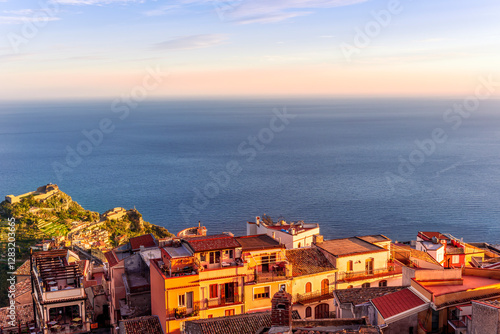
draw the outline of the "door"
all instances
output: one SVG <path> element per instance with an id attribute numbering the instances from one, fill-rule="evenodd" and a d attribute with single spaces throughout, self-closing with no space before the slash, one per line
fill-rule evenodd
<path id="1" fill-rule="evenodd" d="M 325 295 L 329 293 L 329 280 L 327 279 L 325 279 L 321 281 L 321 291 L 322 295 Z"/>
<path id="2" fill-rule="evenodd" d="M 320 304 L 315 307 L 315 319 L 325 319 L 329 318 L 329 305 L 327 304 Z"/>
<path id="3" fill-rule="evenodd" d="M 234 301 L 234 293 L 235 291 L 234 286 L 234 282 L 230 282 L 232 283 L 226 283 L 225 286 L 224 291 L 225 289 L 225 299 L 227 303 L 233 303 Z"/>
<path id="4" fill-rule="evenodd" d="M 369 275 L 373 274 L 374 263 L 374 259 L 372 258 L 365 260 L 365 273 Z"/>
<path id="5" fill-rule="evenodd" d="M 186 295 L 186 308 L 187 313 L 191 313 L 193 309 L 193 292 L 187 292 Z"/>
<path id="6" fill-rule="evenodd" d="M 262 256 L 261 258 L 262 268 L 262 272 L 269 272 L 269 256 Z"/>

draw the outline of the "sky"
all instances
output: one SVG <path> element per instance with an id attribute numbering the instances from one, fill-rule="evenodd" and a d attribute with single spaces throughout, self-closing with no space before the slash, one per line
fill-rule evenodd
<path id="1" fill-rule="evenodd" d="M 141 0 L 0 0 L 0 99 L 86 99 L 122 96 L 153 97 L 325 96 L 341 97 L 364 96 L 466 96 L 473 93 L 481 77 L 489 77 L 500 82 L 500 2 L 496 0 L 388 0 L 185 0 L 175 1 Z"/>

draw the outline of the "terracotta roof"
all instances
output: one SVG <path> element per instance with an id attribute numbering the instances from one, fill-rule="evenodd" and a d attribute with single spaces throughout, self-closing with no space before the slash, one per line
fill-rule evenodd
<path id="1" fill-rule="evenodd" d="M 363 240 L 371 243 L 384 242 L 390 241 L 392 240 L 383 235 L 379 234 L 380 235 L 375 235 L 359 236 L 357 237 Z"/>
<path id="2" fill-rule="evenodd" d="M 392 244 L 391 246 L 393 251 L 398 252 L 409 252 L 409 256 L 415 258 L 431 263 L 439 265 L 442 265 L 430 255 L 426 252 L 421 251 L 414 249 L 407 245 L 399 244 Z"/>
<path id="3" fill-rule="evenodd" d="M 267 235 L 263 234 L 259 235 L 246 236 L 236 237 L 236 239 L 242 247 L 242 250 L 246 251 L 255 250 L 267 249 L 272 248 L 278 248 L 282 247 L 279 242 Z"/>
<path id="4" fill-rule="evenodd" d="M 30 260 L 28 259 L 20 266 L 17 269 L 14 273 L 14 275 L 29 276 L 31 275 L 30 270 Z"/>
<path id="5" fill-rule="evenodd" d="M 34 322 L 33 311 L 33 306 L 30 302 L 29 304 L 20 305 L 16 306 L 16 321 L 20 321 L 23 327 L 26 322 Z M 0 326 L 2 326 L 4 330 L 8 328 L 12 328 L 12 327 L 9 323 L 11 320 L 7 317 L 10 311 L 7 306 L 3 308 L 0 308 Z M 17 328 L 17 324 L 16 326 L 14 328 Z"/>
<path id="6" fill-rule="evenodd" d="M 349 238 L 326 240 L 320 243 L 316 246 L 336 256 L 340 257 L 355 254 L 377 252 L 386 251 L 385 249 L 356 237 Z"/>
<path id="7" fill-rule="evenodd" d="M 195 237 L 188 238 L 183 240 L 192 248 L 194 252 L 201 252 L 205 251 L 226 249 L 237 248 L 242 247 L 234 237 L 224 234 L 220 234 L 218 235 Z"/>
<path id="8" fill-rule="evenodd" d="M 258 312 L 256 313 L 249 313 L 238 315 L 190 321 L 185 322 L 186 333 L 211 334 L 236 334 L 234 333 L 243 334 L 255 334 L 260 329 L 264 327 L 271 327 L 271 312 Z"/>
<path id="9" fill-rule="evenodd" d="M 446 254 L 454 255 L 465 254 L 465 252 L 464 248 L 448 245 L 446 249 Z"/>
<path id="10" fill-rule="evenodd" d="M 31 279 L 24 279 L 24 280 L 17 283 L 16 282 L 15 289 L 16 287 L 15 294 L 15 299 L 17 299 L 22 295 L 29 292 L 30 294 L 31 292 L 32 287 L 31 284 Z"/>
<path id="11" fill-rule="evenodd" d="M 104 255 L 109 265 L 109 269 L 110 268 L 114 266 L 119 262 L 114 253 L 114 251 L 108 251 L 110 252 L 106 252 Z"/>
<path id="12" fill-rule="evenodd" d="M 156 246 L 156 242 L 152 234 L 145 234 L 147 235 L 137 236 L 139 237 L 130 238 L 129 241 L 132 251 L 140 250 L 140 246 L 144 246 L 146 248 L 154 247 Z"/>
<path id="13" fill-rule="evenodd" d="M 120 320 L 120 328 L 124 328 L 123 333 L 128 334 L 163 334 L 163 333 L 159 319 L 157 316 L 144 316 L 146 317 L 141 317 L 124 320 Z"/>
<path id="14" fill-rule="evenodd" d="M 372 299 L 379 297 L 402 290 L 405 287 L 375 287 L 371 288 L 356 288 L 336 290 L 334 293 L 336 297 L 340 303 L 350 303 L 354 305 L 358 305 L 369 302 Z"/>
<path id="15" fill-rule="evenodd" d="M 294 277 L 318 273 L 328 271 L 335 270 L 335 267 L 327 259 L 321 251 L 315 248 L 301 248 L 299 249 L 291 249 L 286 251 L 286 256 L 288 260 L 292 265 L 292 273 Z"/>
<path id="16" fill-rule="evenodd" d="M 427 304 L 410 290 L 407 288 L 402 290 L 373 299 L 371 301 L 383 318 L 386 319 L 401 313 L 412 309 L 422 305 Z"/>

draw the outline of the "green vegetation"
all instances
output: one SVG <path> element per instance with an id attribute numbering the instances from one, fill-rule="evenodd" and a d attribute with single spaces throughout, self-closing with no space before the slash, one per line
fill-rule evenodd
<path id="1" fill-rule="evenodd" d="M 44 201 L 36 200 L 33 195 L 24 196 L 19 203 L 12 204 L 5 201 L 0 203 L 0 307 L 6 306 L 8 302 L 7 293 L 7 272 L 9 272 L 6 261 L 7 247 L 8 224 L 7 219 L 16 218 L 16 268 L 29 258 L 29 248 L 42 240 L 57 237 L 67 237 L 74 221 L 90 223 L 98 223 L 100 219 L 100 213 L 86 210 L 77 203 L 68 195 L 60 191 Z M 90 228 L 97 229 L 104 229 L 108 231 L 113 246 L 117 246 L 117 240 L 122 236 L 120 243 L 127 242 L 129 238 L 151 233 L 157 238 L 162 238 L 171 236 L 167 229 L 143 221 L 142 216 L 136 209 L 127 211 L 127 215 L 117 221 L 107 221 L 100 225 L 96 224 Z M 92 250 L 98 255 L 103 255 L 99 250 Z"/>

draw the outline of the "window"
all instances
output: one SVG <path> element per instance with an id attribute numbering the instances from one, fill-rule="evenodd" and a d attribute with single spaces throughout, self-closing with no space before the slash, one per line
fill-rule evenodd
<path id="1" fill-rule="evenodd" d="M 225 316 L 231 316 L 235 314 L 235 313 L 234 309 L 228 309 L 230 310 L 225 310 Z"/>
<path id="2" fill-rule="evenodd" d="M 453 255 L 452 258 L 452 263 L 454 264 L 458 264 L 459 262 L 459 255 Z"/>
<path id="3" fill-rule="evenodd" d="M 229 250 L 229 258 L 231 258 L 231 260 L 234 256 L 234 251 L 233 250 Z"/>
<path id="4" fill-rule="evenodd" d="M 270 263 L 275 263 L 276 261 L 276 253 L 272 253 L 270 256 Z"/>
<path id="5" fill-rule="evenodd" d="M 298 248 L 301 248 L 301 243 L 299 242 L 298 244 Z"/>
<path id="6" fill-rule="evenodd" d="M 307 293 L 312 291 L 312 284 L 311 282 L 307 282 L 305 286 L 305 292 Z"/>
<path id="7" fill-rule="evenodd" d="M 200 260 L 201 262 L 205 262 L 206 260 L 206 253 L 201 253 L 200 256 Z"/>
<path id="8" fill-rule="evenodd" d="M 353 271 L 353 261 L 351 260 L 350 259 L 347 263 L 347 270 L 348 272 Z"/>
<path id="9" fill-rule="evenodd" d="M 311 307 L 307 307 L 305 313 L 305 317 L 308 318 L 306 317 L 311 317 L 312 315 L 312 311 Z"/>
<path id="10" fill-rule="evenodd" d="M 178 296 L 178 306 L 180 307 L 185 306 L 185 296 L 186 295 L 182 294 Z"/>
<path id="11" fill-rule="evenodd" d="M 209 286 L 210 290 L 210 298 L 217 298 L 218 296 L 218 284 L 212 284 Z"/>
<path id="12" fill-rule="evenodd" d="M 270 287 L 257 287 L 259 288 L 254 288 L 254 299 L 260 299 L 269 298 L 270 294 Z"/>
<path id="13" fill-rule="evenodd" d="M 280 284 L 280 290 L 286 291 L 286 284 Z"/>
<path id="14" fill-rule="evenodd" d="M 220 263 L 220 258 L 221 252 L 219 251 L 215 251 L 217 252 L 210 252 L 210 259 L 209 263 L 212 264 L 216 263 Z"/>
<path id="15" fill-rule="evenodd" d="M 387 285 L 387 281 L 385 280 L 383 280 L 379 282 L 379 287 L 386 287 Z"/>
<path id="16" fill-rule="evenodd" d="M 353 287 L 353 285 L 348 285 L 347 289 L 352 289 Z"/>
<path id="17" fill-rule="evenodd" d="M 208 318 L 213 318 L 213 316 L 214 315 L 210 314 L 209 313 Z"/>
<path id="18" fill-rule="evenodd" d="M 371 286 L 370 283 L 364 283 L 363 285 L 362 283 L 362 288 L 369 288 Z"/>

